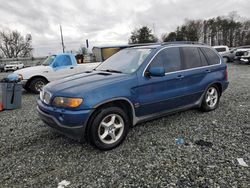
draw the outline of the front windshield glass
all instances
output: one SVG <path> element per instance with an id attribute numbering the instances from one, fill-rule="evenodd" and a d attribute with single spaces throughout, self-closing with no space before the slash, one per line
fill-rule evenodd
<path id="1" fill-rule="evenodd" d="M 150 53 L 152 49 L 144 48 L 139 48 L 137 49 L 134 48 L 130 49 L 125 49 L 120 51 L 112 56 L 106 60 L 100 65 L 95 69 L 101 71 L 114 72 L 119 72 L 128 74 L 131 73 L 135 72 L 149 54 Z"/>
<path id="2" fill-rule="evenodd" d="M 50 56 L 46 59 L 45 60 L 42 64 L 42 65 L 47 66 L 49 66 L 54 60 L 56 56 L 54 55 L 52 56 Z"/>

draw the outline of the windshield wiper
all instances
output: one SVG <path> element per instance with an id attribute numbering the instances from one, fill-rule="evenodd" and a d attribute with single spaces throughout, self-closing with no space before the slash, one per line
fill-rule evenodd
<path id="1" fill-rule="evenodd" d="M 107 69 L 105 70 L 99 70 L 102 71 L 109 72 L 118 73 L 122 73 L 122 71 L 115 70 L 111 69 Z"/>

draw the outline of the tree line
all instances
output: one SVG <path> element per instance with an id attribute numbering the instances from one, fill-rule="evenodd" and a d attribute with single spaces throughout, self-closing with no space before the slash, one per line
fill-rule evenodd
<path id="1" fill-rule="evenodd" d="M 250 45 L 250 20 L 245 20 L 240 17 L 236 12 L 232 12 L 225 16 L 219 16 L 214 18 L 203 20 L 185 20 L 184 24 L 181 25 L 176 28 L 175 31 L 165 34 L 163 34 L 161 40 L 165 42 L 178 41 L 196 41 L 205 43 L 212 46 L 217 45 L 226 45 L 231 47 L 247 45 Z M 144 43 L 160 41 L 152 33 L 152 31 L 147 26 L 143 26 L 143 27 L 132 32 L 128 43 Z M 144 40 L 145 36 L 149 36 L 148 37 Z M 238 21 L 242 19 L 244 21 Z"/>

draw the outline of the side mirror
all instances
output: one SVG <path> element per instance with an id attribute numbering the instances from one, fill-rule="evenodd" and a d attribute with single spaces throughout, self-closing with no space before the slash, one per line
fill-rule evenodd
<path id="1" fill-rule="evenodd" d="M 165 76 L 165 69 L 162 67 L 152 67 L 147 71 L 145 72 L 145 76 L 150 77 L 150 76 L 157 77 L 161 77 Z"/>

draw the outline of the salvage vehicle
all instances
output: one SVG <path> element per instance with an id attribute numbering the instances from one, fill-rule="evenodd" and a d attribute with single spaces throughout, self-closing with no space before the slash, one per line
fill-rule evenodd
<path id="1" fill-rule="evenodd" d="M 246 50 L 245 50 L 243 55 L 241 57 L 240 61 L 248 64 L 250 63 L 250 49 Z"/>
<path id="2" fill-rule="evenodd" d="M 235 56 L 234 61 L 241 63 L 242 62 L 242 58 L 243 56 L 247 56 L 247 53 L 245 55 L 245 51 L 246 52 L 250 51 L 250 46 L 244 46 L 237 48 L 237 50 L 235 52 Z M 245 62 L 244 59 L 243 62 Z"/>
<path id="3" fill-rule="evenodd" d="M 213 46 L 213 47 L 223 58 L 226 63 L 229 62 L 233 62 L 235 55 L 234 51 L 229 49 L 229 48 L 230 47 L 221 45 L 219 46 Z"/>
<path id="4" fill-rule="evenodd" d="M 22 80 L 22 82 L 23 88 L 34 93 L 38 94 L 43 86 L 52 81 L 60 79 L 80 73 L 91 70 L 96 67 L 100 63 L 94 63 L 78 64 L 74 55 L 69 53 L 65 53 L 63 54 L 50 56 L 39 66 L 25 68 L 21 70 L 15 71 L 14 73 L 18 74 Z"/>
<path id="5" fill-rule="evenodd" d="M 15 62 L 10 62 L 5 65 L 4 67 L 4 71 L 7 71 L 5 72 L 9 71 L 13 71 L 24 68 L 24 64 L 23 63 L 18 61 L 13 61 Z"/>
<path id="6" fill-rule="evenodd" d="M 124 141 L 130 127 L 142 122 L 163 116 L 167 114 L 192 108 L 199 108 L 205 111 L 209 111 L 214 110 L 218 107 L 220 98 L 229 84 L 228 79 L 227 66 L 220 55 L 213 49 L 209 46 L 186 42 L 185 44 L 167 44 L 142 46 L 123 49 L 109 58 L 92 71 L 65 78 L 48 84 L 43 88 L 37 101 L 37 106 L 38 114 L 45 124 L 70 137 L 81 141 L 86 140 L 101 150 L 108 150 L 116 147 Z"/>

